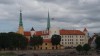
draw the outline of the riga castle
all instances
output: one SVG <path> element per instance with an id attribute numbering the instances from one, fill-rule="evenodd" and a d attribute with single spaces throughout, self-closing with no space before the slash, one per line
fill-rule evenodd
<path id="1" fill-rule="evenodd" d="M 43 37 L 43 44 L 37 48 L 40 49 L 61 49 L 63 46 L 63 48 L 68 47 L 76 47 L 78 45 L 83 45 L 87 43 L 88 43 L 88 31 L 85 27 L 83 30 L 84 31 L 76 30 L 70 30 L 60 29 L 56 27 L 52 28 L 54 27 L 49 27 L 51 26 L 50 23 L 49 11 L 48 13 L 47 24 L 47 28 L 45 30 L 37 31 L 32 27 L 30 30 L 31 31 L 24 31 L 22 19 L 22 13 L 20 10 L 20 14 L 19 27 L 17 33 L 21 34 L 25 36 L 26 36 L 26 37 L 30 42 L 30 37 L 34 35 Z M 54 35 L 55 34 L 60 35 L 61 36 L 61 40 L 60 45 L 56 46 L 56 47 L 52 45 L 51 40 L 52 35 Z"/>

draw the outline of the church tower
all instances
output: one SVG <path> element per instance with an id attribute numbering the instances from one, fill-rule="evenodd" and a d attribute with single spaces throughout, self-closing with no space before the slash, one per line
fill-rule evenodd
<path id="1" fill-rule="evenodd" d="M 88 28 L 84 28 L 83 33 L 84 31 L 85 37 L 85 43 L 88 43 L 89 35 L 89 33 L 87 29 Z"/>
<path id="2" fill-rule="evenodd" d="M 90 36 L 89 35 L 87 28 L 84 28 L 83 32 L 84 32 L 86 36 Z"/>
<path id="3" fill-rule="evenodd" d="M 31 29 L 31 35 L 32 37 L 35 33 L 35 31 L 33 27 Z"/>
<path id="4" fill-rule="evenodd" d="M 51 26 L 50 25 L 50 19 L 49 12 L 48 10 L 48 14 L 47 25 L 47 30 L 49 30 Z"/>
<path id="5" fill-rule="evenodd" d="M 24 31 L 22 19 L 22 11 L 20 9 L 20 13 L 19 22 L 19 26 L 17 34 L 18 33 L 24 35 Z"/>

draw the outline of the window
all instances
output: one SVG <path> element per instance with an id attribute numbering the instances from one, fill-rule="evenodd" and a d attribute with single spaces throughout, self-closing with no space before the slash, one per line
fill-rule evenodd
<path id="1" fill-rule="evenodd" d="M 51 48 L 54 49 L 54 47 Z"/>
<path id="2" fill-rule="evenodd" d="M 83 39 L 80 39 L 80 41 L 83 41 Z"/>
<path id="3" fill-rule="evenodd" d="M 83 35 L 82 37 L 84 37 Z"/>
<path id="4" fill-rule="evenodd" d="M 63 39 L 62 40 L 63 42 Z"/>
<path id="5" fill-rule="evenodd" d="M 78 44 L 78 42 L 75 43 Z"/>
<path id="6" fill-rule="evenodd" d="M 69 36 L 68 37 L 69 39 Z"/>
<path id="7" fill-rule="evenodd" d="M 72 40 L 73 42 L 73 39 Z"/>
<path id="8" fill-rule="evenodd" d="M 66 42 L 66 39 L 65 40 Z"/>
<path id="9" fill-rule="evenodd" d="M 67 44 L 67 42 L 64 43 Z"/>
<path id="10" fill-rule="evenodd" d="M 70 43 L 71 45 L 71 42 Z"/>
<path id="11" fill-rule="evenodd" d="M 76 36 L 77 38 L 77 35 Z"/>
<path id="12" fill-rule="evenodd" d="M 70 40 L 71 42 L 71 39 Z"/>
<path id="13" fill-rule="evenodd" d="M 81 36 L 80 37 L 81 39 Z"/>
<path id="14" fill-rule="evenodd" d="M 63 42 L 62 43 L 63 45 Z"/>
<path id="15" fill-rule="evenodd" d="M 71 39 L 71 36 L 70 37 Z"/>
<path id="16" fill-rule="evenodd" d="M 42 46 L 40 49 L 42 50 Z"/>
<path id="17" fill-rule="evenodd" d="M 73 36 L 72 37 L 73 39 Z"/>
<path id="18" fill-rule="evenodd" d="M 73 45 L 73 42 L 72 43 Z"/>
<path id="19" fill-rule="evenodd" d="M 47 43 L 44 44 L 47 45 Z"/>
<path id="20" fill-rule="evenodd" d="M 44 48 L 47 49 L 47 47 Z"/>

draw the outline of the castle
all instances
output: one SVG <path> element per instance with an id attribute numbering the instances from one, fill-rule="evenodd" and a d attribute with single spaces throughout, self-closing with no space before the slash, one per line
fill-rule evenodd
<path id="1" fill-rule="evenodd" d="M 80 44 L 80 45 L 84 45 L 84 44 L 88 43 L 88 31 L 85 27 L 83 31 L 77 30 L 70 30 L 60 29 L 56 27 L 51 27 L 50 22 L 50 18 L 49 13 L 48 11 L 47 25 L 47 29 L 39 31 L 34 30 L 33 26 L 32 29 L 29 31 L 24 31 L 22 19 L 22 13 L 20 10 L 20 16 L 19 25 L 18 32 L 17 33 L 21 34 L 25 36 L 26 36 L 26 37 L 30 42 L 30 36 L 33 36 L 34 35 L 43 37 L 43 44 L 37 48 L 40 49 L 61 49 L 62 46 L 65 47 L 75 47 Z M 61 37 L 61 42 L 60 43 L 61 45 L 59 45 L 56 47 L 51 44 L 51 39 L 52 35 L 54 35 L 55 34 L 62 36 Z"/>

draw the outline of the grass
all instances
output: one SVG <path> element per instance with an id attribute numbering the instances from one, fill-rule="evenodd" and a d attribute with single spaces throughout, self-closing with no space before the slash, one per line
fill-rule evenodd
<path id="1" fill-rule="evenodd" d="M 16 56 L 16 54 L 12 52 L 8 52 L 4 53 L 0 53 L 0 56 Z"/>

